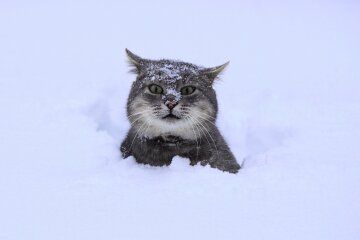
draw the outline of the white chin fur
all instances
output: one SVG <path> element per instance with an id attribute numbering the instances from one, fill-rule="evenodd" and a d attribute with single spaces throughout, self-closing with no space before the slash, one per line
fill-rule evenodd
<path id="1" fill-rule="evenodd" d="M 190 122 L 183 119 L 178 119 L 170 120 L 155 118 L 151 116 L 147 116 L 144 118 L 145 122 L 149 122 L 149 125 L 143 127 L 143 130 L 139 130 L 139 135 L 143 137 L 149 138 L 153 138 L 161 136 L 166 136 L 173 135 L 185 139 L 193 140 L 199 137 L 195 132 Z"/>

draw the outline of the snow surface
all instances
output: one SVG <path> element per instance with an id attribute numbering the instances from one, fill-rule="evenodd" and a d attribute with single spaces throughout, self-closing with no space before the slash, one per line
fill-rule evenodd
<path id="1" fill-rule="evenodd" d="M 271 2 L 257 1 L 180 1 L 176 3 L 168 1 L 5 1 L 0 3 L 0 240 L 47 239 L 318 239 L 360 239 L 360 43 L 360 5 L 358 1 Z M 186 159 L 176 158 L 170 167 L 156 168 L 136 164 L 134 159 L 121 160 L 118 148 L 129 126 L 125 116 L 126 99 L 134 76 L 128 73 L 124 47 L 145 58 L 156 59 L 166 58 L 179 59 L 208 67 L 216 66 L 230 60 L 230 65 L 215 86 L 220 104 L 219 126 L 239 161 L 245 160 L 244 167 L 236 176 L 207 167 L 190 167 Z"/>

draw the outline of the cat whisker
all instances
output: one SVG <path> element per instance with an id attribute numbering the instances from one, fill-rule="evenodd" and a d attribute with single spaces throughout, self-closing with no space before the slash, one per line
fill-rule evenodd
<path id="1" fill-rule="evenodd" d="M 151 126 L 152 120 L 148 120 L 150 121 L 147 121 L 147 124 L 146 129 L 144 128 L 141 133 L 141 134 L 138 135 L 142 135 L 144 138 L 144 134 L 149 128 Z"/>
<path id="2" fill-rule="evenodd" d="M 206 118 L 201 116 L 194 113 L 195 116 L 201 119 L 206 121 L 216 127 L 215 123 L 214 123 Z"/>
<path id="3" fill-rule="evenodd" d="M 205 116 L 211 119 L 217 120 L 214 118 L 214 117 L 203 112 L 193 109 L 191 110 L 203 116 Z"/>
<path id="4" fill-rule="evenodd" d="M 143 127 L 147 122 L 144 122 L 139 128 L 136 133 L 133 139 L 129 148 L 131 150 L 132 147 L 136 138 Z"/>
<path id="5" fill-rule="evenodd" d="M 211 134 L 210 133 L 205 127 L 198 119 L 194 118 L 192 119 L 195 120 L 199 125 L 200 123 L 199 127 L 203 129 L 203 130 L 207 132 L 208 135 L 212 141 L 214 145 L 215 149 L 217 153 L 218 156 L 219 154 L 219 153 L 215 142 Z M 209 144 L 211 145 L 210 142 Z"/>
<path id="6" fill-rule="evenodd" d="M 202 118 L 201 117 L 194 114 L 195 117 L 199 119 L 196 119 L 203 124 L 207 125 L 208 124 L 212 124 L 215 128 L 216 126 L 216 125 L 210 121 L 206 119 Z"/>
<path id="7" fill-rule="evenodd" d="M 130 118 L 134 116 L 138 115 L 148 112 L 152 111 L 149 109 L 147 110 L 146 110 L 139 112 L 133 113 L 135 114 L 128 115 L 128 118 Z"/>
<path id="8" fill-rule="evenodd" d="M 196 124 L 194 124 L 194 122 L 189 118 L 191 117 L 188 117 L 184 119 L 186 120 L 184 121 L 188 121 L 187 122 L 191 128 L 195 136 L 196 146 L 196 160 L 198 160 L 199 145 L 198 140 L 198 135 L 197 135 L 195 130 L 193 126 L 196 126 Z M 200 139 L 200 134 L 199 137 Z"/>
<path id="9" fill-rule="evenodd" d="M 139 120 L 144 118 L 144 116 L 141 116 L 132 121 L 130 121 L 131 125 L 134 125 L 138 120 L 139 122 Z"/>
<path id="10" fill-rule="evenodd" d="M 149 113 L 149 112 L 155 115 L 156 116 L 158 116 L 159 111 L 147 110 L 145 111 L 144 111 L 133 114 L 129 117 L 130 119 L 131 125 L 132 125 L 140 119 L 144 117 L 142 116 L 141 116 L 136 119 L 132 121 L 131 121 L 134 116 L 143 115 L 145 113 Z"/>
<path id="11" fill-rule="evenodd" d="M 195 127 L 200 130 L 199 133 L 200 135 L 200 131 L 201 131 L 209 145 L 211 146 L 211 144 L 208 139 L 207 136 L 206 132 L 204 132 L 204 131 L 200 126 L 199 124 L 195 123 L 194 119 L 195 120 L 190 114 L 189 117 L 192 121 Z"/>

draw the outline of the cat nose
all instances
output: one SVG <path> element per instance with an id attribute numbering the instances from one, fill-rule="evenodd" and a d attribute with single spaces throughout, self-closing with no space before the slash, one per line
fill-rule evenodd
<path id="1" fill-rule="evenodd" d="M 175 102 L 173 102 L 167 101 L 165 104 L 170 110 L 174 108 L 177 104 L 176 100 Z"/>
<path id="2" fill-rule="evenodd" d="M 166 99 L 165 104 L 170 110 L 174 108 L 178 103 L 176 100 L 175 96 L 171 94 L 170 94 L 166 96 Z"/>

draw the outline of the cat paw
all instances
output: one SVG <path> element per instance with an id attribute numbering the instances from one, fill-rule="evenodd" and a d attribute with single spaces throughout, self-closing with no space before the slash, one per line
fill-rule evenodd
<path id="1" fill-rule="evenodd" d="M 218 164 L 217 164 L 216 168 L 218 168 L 220 170 L 225 171 L 230 173 L 234 173 L 234 174 L 238 172 L 240 168 L 240 166 L 237 162 L 231 161 L 222 161 L 222 163 Z"/>
<path id="2" fill-rule="evenodd" d="M 122 146 L 121 145 L 120 149 L 122 157 L 123 158 L 125 159 L 126 158 L 129 156 L 130 156 L 130 154 L 126 147 Z"/>
<path id="3" fill-rule="evenodd" d="M 210 162 L 210 166 L 214 168 L 216 168 L 222 171 L 237 174 L 240 168 L 241 168 L 239 164 L 234 160 L 221 160 L 214 162 Z"/>

